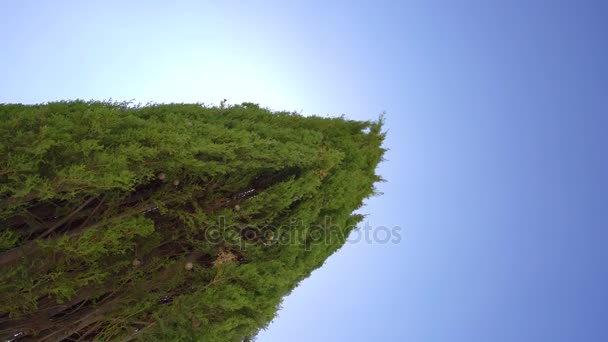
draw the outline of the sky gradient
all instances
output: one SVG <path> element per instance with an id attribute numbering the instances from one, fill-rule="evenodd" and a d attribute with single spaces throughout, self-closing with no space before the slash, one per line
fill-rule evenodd
<path id="1" fill-rule="evenodd" d="M 370 227 L 401 227 L 400 243 L 348 243 L 287 297 L 277 319 L 259 337 L 259 342 L 300 341 L 446 341 L 467 342 L 608 341 L 608 163 L 606 151 L 608 144 L 608 1 L 247 1 L 55 1 L 3 0 L 0 4 L 0 102 L 34 103 L 70 99 L 106 99 L 166 102 L 255 102 L 273 109 L 301 111 L 304 115 L 344 115 L 354 119 L 374 119 L 385 110 L 388 153 L 379 173 L 388 181 L 379 186 L 384 195 L 370 199 L 362 210 Z"/>

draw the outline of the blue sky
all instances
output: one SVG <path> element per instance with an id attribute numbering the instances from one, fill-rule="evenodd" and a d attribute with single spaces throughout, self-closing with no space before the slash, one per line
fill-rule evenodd
<path id="1" fill-rule="evenodd" d="M 371 227 L 402 227 L 402 240 L 396 244 L 347 244 L 287 297 L 277 319 L 259 337 L 259 342 L 296 341 L 608 341 L 608 162 L 606 156 L 608 117 L 608 3 L 603 1 L 179 1 L 55 1 L 3 0 L 0 5 L 0 102 L 34 103 L 62 99 L 108 99 L 167 102 L 256 102 L 271 108 L 301 111 L 305 114 L 341 115 L 357 119 L 373 119 L 386 110 L 388 159 L 379 170 L 388 181 L 379 186 L 385 195 L 371 199 L 363 210 Z"/>

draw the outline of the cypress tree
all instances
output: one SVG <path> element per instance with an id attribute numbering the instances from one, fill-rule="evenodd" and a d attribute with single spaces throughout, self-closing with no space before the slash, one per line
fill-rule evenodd
<path id="1" fill-rule="evenodd" d="M 283 297 L 341 246 L 363 216 L 356 213 L 365 198 L 375 194 L 374 184 L 382 179 L 374 172 L 383 155 L 382 117 L 376 121 L 355 121 L 339 118 L 304 117 L 292 112 L 273 112 L 253 104 L 210 106 L 198 104 L 148 104 L 144 106 L 121 102 L 65 101 L 36 105 L 0 104 L 0 336 L 3 340 L 80 341 L 140 340 L 149 341 L 241 341 L 250 340 L 274 318 Z"/>

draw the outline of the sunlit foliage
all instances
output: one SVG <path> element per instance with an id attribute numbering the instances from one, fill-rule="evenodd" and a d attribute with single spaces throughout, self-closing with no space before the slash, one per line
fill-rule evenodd
<path id="1" fill-rule="evenodd" d="M 365 122 L 336 118 L 306 117 L 290 112 L 272 112 L 252 103 L 215 107 L 198 104 L 150 104 L 143 106 L 130 103 L 69 101 L 35 105 L 0 104 L 0 339 L 92 340 L 241 341 L 251 339 L 274 318 L 283 297 L 341 246 L 363 216 L 354 213 L 367 197 L 375 194 L 374 184 L 382 179 L 374 173 L 384 154 L 382 120 Z"/>

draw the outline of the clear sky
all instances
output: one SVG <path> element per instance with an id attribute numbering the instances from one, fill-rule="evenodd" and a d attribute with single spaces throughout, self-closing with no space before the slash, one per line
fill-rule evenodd
<path id="1" fill-rule="evenodd" d="M 256 102 L 274 109 L 298 110 L 305 114 L 340 115 L 358 119 L 373 119 L 386 110 L 389 152 L 379 171 L 389 181 L 379 186 L 385 195 L 371 199 L 363 210 L 371 227 L 402 227 L 402 240 L 396 244 L 348 244 L 287 297 L 277 319 L 259 337 L 259 342 L 300 341 L 448 341 L 467 342 L 608 341 L 608 1 L 454 1 L 126 1 L 59 1 L 1 0 L 0 5 L 0 102 L 34 103 L 62 99 L 108 99 L 167 102 Z"/>

